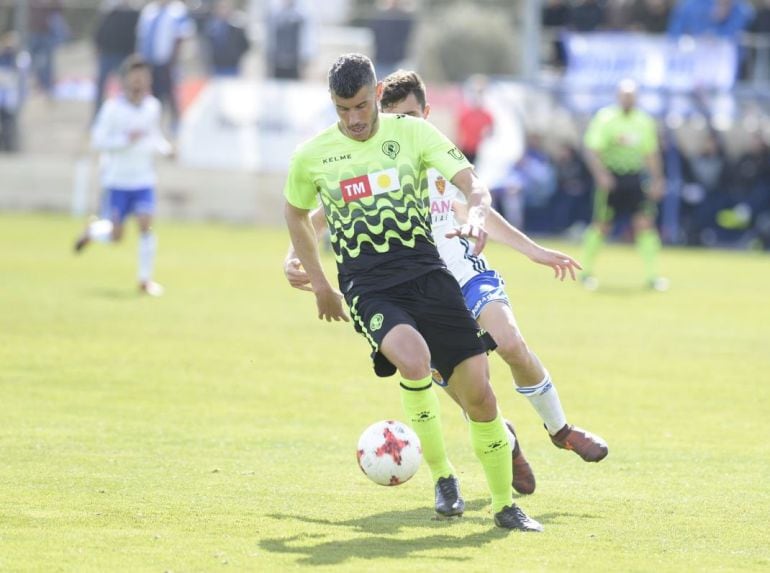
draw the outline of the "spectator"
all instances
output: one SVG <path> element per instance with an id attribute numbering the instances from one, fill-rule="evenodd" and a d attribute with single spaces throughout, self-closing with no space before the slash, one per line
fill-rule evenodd
<path id="1" fill-rule="evenodd" d="M 668 27 L 669 34 L 676 36 L 686 35 L 695 36 L 711 35 L 728 39 L 737 43 L 742 32 L 746 30 L 753 18 L 754 12 L 752 5 L 745 0 L 683 0 L 674 7 Z"/>
<path id="2" fill-rule="evenodd" d="M 557 175 L 552 161 L 545 149 L 540 134 L 534 133 L 528 133 L 524 153 L 517 163 L 517 169 L 521 176 L 523 187 L 524 215 L 524 221 L 526 232 L 539 233 L 548 233 L 552 231 L 551 201 L 557 187 Z"/>
<path id="3" fill-rule="evenodd" d="M 556 191 L 552 203 L 553 231 L 560 233 L 568 230 L 577 224 L 587 225 L 591 218 L 591 202 L 592 182 L 590 173 L 578 150 L 571 144 L 563 142 L 558 144 L 554 157 L 554 167 L 556 171 Z"/>
<path id="4" fill-rule="evenodd" d="M 479 148 L 484 139 L 490 134 L 494 124 L 494 118 L 485 106 L 484 98 L 487 80 L 484 76 L 473 76 L 468 82 L 466 98 L 459 111 L 457 127 L 458 145 L 461 151 L 471 163 L 475 163 Z"/>
<path id="5" fill-rule="evenodd" d="M 15 152 L 19 150 L 18 129 L 18 114 L 23 101 L 24 89 L 24 76 L 25 66 L 24 59 L 29 57 L 24 53 L 20 53 L 18 34 L 12 30 L 0 36 L 0 152 Z"/>
<path id="6" fill-rule="evenodd" d="M 212 74 L 221 77 L 234 77 L 240 75 L 240 67 L 243 56 L 248 52 L 250 45 L 245 29 L 242 23 L 243 16 L 235 11 L 231 0 L 220 0 L 215 4 L 213 14 L 204 26 L 204 34 L 208 47 Z"/>
<path id="7" fill-rule="evenodd" d="M 766 226 L 759 215 L 770 210 L 770 148 L 760 132 L 752 135 L 748 149 L 741 155 L 735 164 L 732 175 L 731 195 L 730 208 L 720 211 L 717 215 L 718 224 L 724 229 L 741 230 L 753 227 L 755 235 L 762 235 L 761 227 Z"/>
<path id="8" fill-rule="evenodd" d="M 193 22 L 185 5 L 181 0 L 155 0 L 146 5 L 141 11 L 137 28 L 137 52 L 152 66 L 152 94 L 165 105 L 170 113 L 172 132 L 176 134 L 180 115 L 177 99 L 177 68 L 181 47 L 184 40 L 193 36 L 195 31 Z"/>
<path id="9" fill-rule="evenodd" d="M 64 17 L 62 0 L 29 0 L 29 52 L 32 59 L 31 64 L 39 87 L 49 98 L 53 96 L 53 92 L 55 81 L 55 53 L 58 46 L 69 38 L 69 28 Z"/>
<path id="10" fill-rule="evenodd" d="M 728 159 L 719 138 L 714 132 L 710 132 L 702 141 L 700 149 L 693 155 L 686 158 L 683 167 L 683 185 L 681 195 L 681 220 L 685 243 L 691 245 L 713 244 L 716 240 L 715 229 L 715 217 L 718 210 L 726 206 L 728 196 L 726 189 L 730 176 Z"/>
<path id="11" fill-rule="evenodd" d="M 315 28 L 309 11 L 305 4 L 299 0 L 280 0 L 277 6 L 274 1 L 268 11 L 266 49 L 268 72 L 271 77 L 279 79 L 299 79 L 302 75 L 313 54 L 313 48 Z"/>
<path id="12" fill-rule="evenodd" d="M 631 8 L 631 29 L 656 34 L 661 34 L 666 32 L 670 16 L 671 9 L 668 0 L 635 0 Z"/>
<path id="13" fill-rule="evenodd" d="M 764 0 L 756 13 L 750 28 L 755 44 L 751 50 L 752 73 L 754 81 L 762 81 L 767 82 L 770 78 L 770 0 Z"/>
<path id="14" fill-rule="evenodd" d="M 135 5 L 135 0 L 117 0 L 102 14 L 97 25 L 95 36 L 95 43 L 98 56 L 98 68 L 94 115 L 95 116 L 104 101 L 106 85 L 110 77 L 118 74 L 122 62 L 135 51 L 136 43 L 136 30 L 139 17 L 139 10 Z"/>
<path id="15" fill-rule="evenodd" d="M 368 27 L 372 30 L 374 37 L 375 68 L 380 76 L 384 78 L 404 65 L 407 54 L 407 50 L 414 22 L 414 17 L 412 12 L 403 7 L 401 0 L 384 0 L 379 2 L 374 15 L 368 23 Z"/>
<path id="16" fill-rule="evenodd" d="M 605 2 L 598 0 L 576 0 L 571 7 L 570 18 L 571 29 L 577 32 L 591 32 L 599 30 L 604 25 L 606 20 L 605 7 Z"/>
<path id="17" fill-rule="evenodd" d="M 561 35 L 567 29 L 570 19 L 570 8 L 567 4 L 566 0 L 547 0 L 542 12 L 542 25 L 547 34 L 552 46 L 552 50 L 550 56 L 550 63 L 560 68 L 566 64 L 566 54 Z"/>

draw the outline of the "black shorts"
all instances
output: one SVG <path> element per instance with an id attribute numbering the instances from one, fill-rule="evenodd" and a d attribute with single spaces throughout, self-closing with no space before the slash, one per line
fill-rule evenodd
<path id="1" fill-rule="evenodd" d="M 415 328 L 425 339 L 431 354 L 431 362 L 445 380 L 449 380 L 456 366 L 466 359 L 494 348 L 494 342 L 479 327 L 467 308 L 460 287 L 449 271 L 445 269 L 437 269 L 408 281 L 380 291 L 367 292 L 357 296 L 353 292 L 346 297 L 355 329 L 365 337 L 371 346 L 375 373 L 382 378 L 396 373 L 396 368 L 378 349 L 386 334 L 394 327 L 400 324 L 407 324 Z"/>

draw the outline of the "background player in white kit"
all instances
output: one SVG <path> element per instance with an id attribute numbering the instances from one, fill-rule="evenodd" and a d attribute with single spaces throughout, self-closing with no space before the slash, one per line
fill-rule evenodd
<path id="1" fill-rule="evenodd" d="M 157 181 L 154 159 L 157 154 L 172 155 L 172 146 L 161 133 L 161 103 L 151 95 L 151 67 L 138 56 L 131 56 L 123 63 L 121 71 L 123 93 L 109 100 L 102 106 L 92 129 L 92 147 L 103 154 L 102 182 L 107 193 L 105 218 L 90 222 L 75 243 L 75 252 L 81 252 L 91 241 L 104 242 L 116 242 L 122 239 L 124 221 L 131 213 L 136 216 L 140 232 L 138 252 L 138 281 L 140 291 L 153 296 L 160 296 L 164 289 L 152 279 L 157 242 L 151 226 L 155 207 L 155 188 Z"/>
<path id="2" fill-rule="evenodd" d="M 580 428 L 568 424 L 556 389 L 548 373 L 538 358 L 528 347 L 518 327 L 504 288 L 504 280 L 490 267 L 484 255 L 474 255 L 472 246 L 467 239 L 458 236 L 453 230 L 458 227 L 457 219 L 464 220 L 465 210 L 458 191 L 435 170 L 429 170 L 428 175 L 431 205 L 432 233 L 442 258 L 460 285 L 468 307 L 481 326 L 491 335 L 497 344 L 497 352 L 509 366 L 512 372 L 517 392 L 527 397 L 543 421 L 553 443 L 558 447 L 575 451 L 584 461 L 597 462 L 605 458 L 609 450 L 603 439 Z M 537 263 L 552 267 L 557 278 L 564 280 L 568 272 L 574 281 L 579 264 L 566 254 L 540 246 L 510 224 L 496 212 L 491 211 L 487 221 L 487 230 L 491 239 L 509 246 Z M 399 70 L 385 78 L 381 107 L 383 112 L 403 114 L 425 119 L 430 114 L 430 107 L 426 100 L 424 83 L 416 73 Z M 291 285 L 300 289 L 307 284 L 307 277 L 290 251 L 285 261 L 284 271 Z M 321 227 L 323 216 L 312 217 L 317 228 Z M 444 382 L 437 375 L 433 380 L 444 387 Z M 534 478 L 530 488 L 534 492 Z"/>

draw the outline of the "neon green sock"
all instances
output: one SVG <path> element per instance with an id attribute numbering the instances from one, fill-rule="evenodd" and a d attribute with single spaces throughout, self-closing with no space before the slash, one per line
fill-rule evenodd
<path id="1" fill-rule="evenodd" d="M 512 493 L 512 467 L 511 450 L 501 416 L 499 415 L 491 422 L 476 422 L 469 419 L 470 435 L 473 448 L 483 467 L 492 498 L 492 510 L 494 514 L 498 512 L 505 506 L 513 504 Z"/>
<path id="2" fill-rule="evenodd" d="M 430 469 L 434 483 L 441 477 L 447 477 L 455 474 L 454 469 L 449 461 L 446 451 L 442 431 L 440 417 L 440 405 L 436 394 L 432 386 L 432 377 L 429 376 L 422 380 L 415 381 L 401 380 L 401 395 L 403 409 L 411 426 L 420 440 L 424 459 Z"/>
<path id="3" fill-rule="evenodd" d="M 658 233 L 652 229 L 646 229 L 641 231 L 637 234 L 636 241 L 637 249 L 643 260 L 647 279 L 651 281 L 659 276 L 658 261 L 658 254 L 661 249 L 661 243 Z"/>
<path id="4" fill-rule="evenodd" d="M 583 276 L 592 276 L 595 259 L 604 242 L 604 237 L 601 231 L 593 224 L 585 231 L 583 241 L 583 252 L 581 260 L 583 267 Z"/>

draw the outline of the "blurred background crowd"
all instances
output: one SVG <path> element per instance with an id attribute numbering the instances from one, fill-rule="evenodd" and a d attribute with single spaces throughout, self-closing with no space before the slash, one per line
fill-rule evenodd
<path id="1" fill-rule="evenodd" d="M 119 90 L 117 70 L 127 55 L 137 51 L 153 65 L 154 91 L 166 109 L 166 129 L 179 148 L 177 169 L 210 171 L 247 173 L 260 193 L 281 193 L 275 184 L 285 172 L 293 146 L 335 119 L 324 86 L 326 67 L 340 52 L 357 51 L 371 55 L 381 78 L 400 67 L 416 69 L 427 81 L 436 123 L 457 141 L 492 187 L 497 209 L 531 234 L 579 234 L 591 218 L 593 183 L 583 158 L 582 139 L 588 121 L 599 108 L 612 102 L 618 80 L 631 76 L 639 85 L 638 104 L 658 120 L 667 191 L 659 212 L 660 233 L 667 244 L 770 249 L 770 0 L 492 0 L 480 1 L 418 0 L 411 1 L 337 0 L 0 0 L 0 152 L 7 154 L 0 164 L 0 173 L 16 173 L 16 186 L 24 184 L 22 156 L 43 157 L 81 152 L 88 128 L 105 97 Z M 33 187 L 19 195 L 0 195 L 0 208 L 24 208 Z M 193 176 L 174 193 L 218 193 L 217 189 L 196 189 Z M 259 178 L 264 174 L 278 175 L 268 183 Z M 77 187 L 77 175 L 62 187 Z"/>

